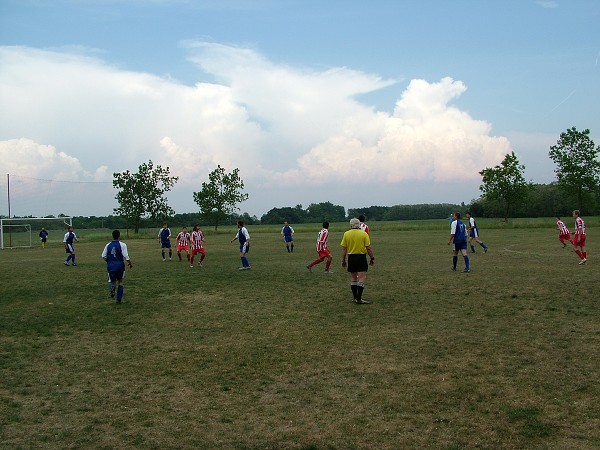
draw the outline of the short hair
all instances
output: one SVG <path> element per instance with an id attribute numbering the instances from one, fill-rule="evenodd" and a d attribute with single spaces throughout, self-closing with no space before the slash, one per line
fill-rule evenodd
<path id="1" fill-rule="evenodd" d="M 355 218 L 352 218 L 350 221 L 350 226 L 352 229 L 356 229 L 360 228 L 360 223 L 359 219 Z"/>
<path id="2" fill-rule="evenodd" d="M 323 228 L 327 229 L 329 227 L 329 223 L 328 221 L 324 221 L 322 225 L 323 227 Z"/>
<path id="3" fill-rule="evenodd" d="M 468 211 L 464 214 L 469 215 L 471 215 L 471 213 L 472 212 Z"/>
<path id="4" fill-rule="evenodd" d="M 237 224 L 239 225 L 237 226 L 244 226 L 244 222 L 242 220 L 238 220 Z"/>
<path id="5" fill-rule="evenodd" d="M 461 216 L 460 212 L 456 212 L 455 211 L 454 216 L 456 219 L 460 219 L 461 217 Z"/>
<path id="6" fill-rule="evenodd" d="M 361 222 L 364 222 L 365 220 L 365 216 L 362 214 L 358 216 L 358 220 Z"/>
<path id="7" fill-rule="evenodd" d="M 580 210 L 577 209 L 573 211 L 573 214 L 577 216 L 580 216 Z"/>
<path id="8" fill-rule="evenodd" d="M 120 231 L 117 229 L 116 229 L 112 231 L 112 236 L 114 240 L 115 240 L 119 239 L 120 235 Z"/>

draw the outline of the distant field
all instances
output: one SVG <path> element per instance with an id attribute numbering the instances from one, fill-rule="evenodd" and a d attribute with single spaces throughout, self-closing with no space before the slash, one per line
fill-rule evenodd
<path id="1" fill-rule="evenodd" d="M 600 448 L 600 308 L 600 222 L 587 218 L 589 263 L 581 267 L 572 249 L 560 247 L 552 218 L 501 222 L 479 219 L 482 237 L 491 251 L 471 254 L 472 273 L 452 273 L 447 220 L 371 224 L 377 265 L 370 269 L 364 296 L 373 304 L 361 306 L 352 303 L 347 274 L 341 270 L 339 243 L 347 224 L 331 224 L 334 275 L 321 274 L 322 264 L 309 273 L 305 265 L 315 257 L 314 243 L 320 225 L 294 225 L 296 252 L 287 254 L 277 226 L 251 227 L 250 271 L 239 272 L 238 243 L 229 244 L 235 228 L 207 229 L 207 257 L 204 269 L 190 269 L 186 263 L 162 261 L 154 230 L 141 230 L 146 239 L 126 239 L 134 266 L 126 275 L 124 304 L 119 306 L 109 299 L 105 267 L 99 256 L 111 230 L 80 230 L 81 242 L 76 246 L 78 267 L 65 267 L 61 238 L 52 235 L 49 249 L 0 250 L 0 449 L 51 448 L 355 449 Z"/>

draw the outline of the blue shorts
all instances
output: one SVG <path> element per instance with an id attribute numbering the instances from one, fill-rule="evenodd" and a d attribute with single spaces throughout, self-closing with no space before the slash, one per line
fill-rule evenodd
<path id="1" fill-rule="evenodd" d="M 478 233 L 476 229 L 472 228 L 469 234 L 471 238 L 476 238 L 478 237 Z"/>
<path id="2" fill-rule="evenodd" d="M 293 239 L 291 235 L 288 235 L 284 236 L 284 240 L 287 244 L 288 243 L 293 241 Z"/>
<path id="3" fill-rule="evenodd" d="M 249 252 L 250 248 L 250 246 L 248 242 L 244 242 L 246 243 L 240 244 L 240 253 L 244 253 L 244 254 Z"/>
<path id="4" fill-rule="evenodd" d="M 161 248 L 171 248 L 171 244 L 170 241 L 166 241 L 168 242 L 161 242 Z"/>
<path id="5" fill-rule="evenodd" d="M 66 244 L 65 251 L 69 254 L 74 253 L 74 248 L 72 244 Z"/>
<path id="6" fill-rule="evenodd" d="M 113 271 L 108 271 L 108 276 L 109 280 L 111 283 L 115 283 L 118 281 L 122 280 L 124 276 L 124 270 L 117 270 Z"/>
<path id="7" fill-rule="evenodd" d="M 453 246 L 453 250 L 458 251 L 463 250 L 467 250 L 467 242 L 461 242 L 457 243 L 454 243 Z"/>

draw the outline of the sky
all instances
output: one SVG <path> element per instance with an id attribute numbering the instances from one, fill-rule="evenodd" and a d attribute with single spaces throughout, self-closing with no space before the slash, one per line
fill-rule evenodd
<path id="1" fill-rule="evenodd" d="M 513 150 L 525 168 L 525 179 L 539 184 L 555 181 L 554 166 L 547 153 L 567 128 L 590 129 L 593 141 L 600 144 L 600 1 L 589 0 L 215 0 L 0 0 L 0 214 L 44 216 L 50 214 L 94 216 L 109 215 L 116 206 L 113 172 L 133 171 L 150 159 L 180 178 L 166 198 L 177 214 L 199 211 L 192 198 L 218 164 L 228 172 L 238 167 L 248 198 L 238 210 L 259 217 L 273 208 L 328 202 L 348 208 L 426 203 L 468 203 L 480 196 L 481 169 L 497 165 Z"/>

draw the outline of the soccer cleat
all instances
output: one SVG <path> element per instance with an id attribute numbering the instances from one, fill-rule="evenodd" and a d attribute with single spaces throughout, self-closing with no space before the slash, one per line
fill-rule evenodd
<path id="1" fill-rule="evenodd" d="M 471 270 L 466 268 L 461 272 L 465 273 L 469 273 L 470 271 Z"/>
<path id="2" fill-rule="evenodd" d="M 324 270 L 324 274 L 333 274 L 334 272 L 330 270 Z"/>
<path id="3" fill-rule="evenodd" d="M 195 266 L 191 265 L 188 267 L 192 268 Z"/>
<path id="4" fill-rule="evenodd" d="M 484 253 L 487 253 L 488 249 L 487 247 L 485 248 L 484 249 Z"/>
<path id="5" fill-rule="evenodd" d="M 308 265 L 305 267 L 310 271 L 308 272 L 312 272 L 312 268 Z"/>
<path id="6" fill-rule="evenodd" d="M 456 272 L 456 267 L 451 266 L 450 269 L 451 271 Z"/>
<path id="7" fill-rule="evenodd" d="M 583 265 L 586 264 L 587 260 L 585 257 L 584 259 L 582 259 L 579 263 L 579 265 Z"/>
<path id="8" fill-rule="evenodd" d="M 355 302 L 357 304 L 370 304 L 370 302 L 362 299 L 356 299 Z"/>
<path id="9" fill-rule="evenodd" d="M 72 266 L 76 266 L 78 265 L 74 262 L 73 261 Z"/>
<path id="10" fill-rule="evenodd" d="M 164 258 L 161 260 L 164 262 L 167 260 Z"/>
<path id="11" fill-rule="evenodd" d="M 66 260 L 64 263 L 65 266 L 69 266 L 69 264 Z"/>
<path id="12" fill-rule="evenodd" d="M 111 285 L 110 292 L 110 297 L 113 298 L 115 297 L 116 288 L 117 287 L 113 285 L 112 287 Z"/>

